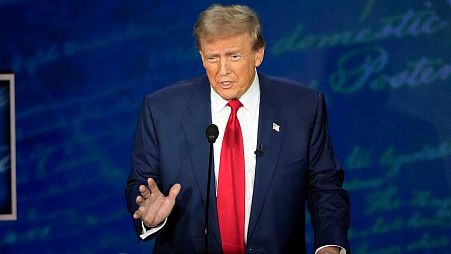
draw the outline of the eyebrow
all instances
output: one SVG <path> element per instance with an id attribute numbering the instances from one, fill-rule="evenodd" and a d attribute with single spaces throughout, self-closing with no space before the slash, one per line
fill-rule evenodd
<path id="1" fill-rule="evenodd" d="M 241 50 L 232 50 L 230 51 L 225 53 L 226 56 L 234 55 L 236 54 L 240 54 L 242 53 Z M 206 53 L 205 56 L 208 57 L 215 57 L 220 56 L 220 54 L 215 52 L 211 52 L 213 53 Z"/>

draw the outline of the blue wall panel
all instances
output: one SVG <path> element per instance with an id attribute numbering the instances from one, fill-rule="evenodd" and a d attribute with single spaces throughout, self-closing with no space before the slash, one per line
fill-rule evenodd
<path id="1" fill-rule="evenodd" d="M 13 222 L 0 222 L 0 253 L 150 253 L 152 242 L 138 243 L 125 207 L 123 189 L 129 169 L 132 139 L 140 104 L 144 95 L 178 80 L 204 74 L 191 34 L 198 13 L 210 5 L 211 1 L 179 1 L 176 5 L 169 1 L 56 1 L 0 0 L 0 69 L 12 69 L 16 75 L 16 101 L 18 220 Z M 325 93 L 328 102 L 330 131 L 338 157 L 346 169 L 346 184 L 351 196 L 351 225 L 350 240 L 354 253 L 446 253 L 451 247 L 451 88 L 451 2 L 446 0 L 424 1 L 357 1 L 247 1 L 261 16 L 267 45 L 265 59 L 260 70 L 269 74 L 296 79 Z"/>

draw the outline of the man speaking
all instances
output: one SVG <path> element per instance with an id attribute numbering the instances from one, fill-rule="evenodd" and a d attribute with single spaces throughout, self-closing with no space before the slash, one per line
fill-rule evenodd
<path id="1" fill-rule="evenodd" d="M 325 101 L 323 95 L 296 82 L 266 75 L 255 70 L 263 61 L 265 46 L 259 20 L 255 12 L 246 6 L 234 5 L 228 6 L 214 5 L 201 13 L 193 31 L 201 59 L 206 72 L 205 76 L 179 82 L 145 97 L 141 110 L 132 155 L 132 168 L 127 182 L 126 193 L 128 208 L 133 217 L 138 235 L 142 239 L 155 239 L 154 253 L 203 253 L 207 249 L 209 253 L 306 253 L 305 234 L 305 202 L 310 212 L 314 233 L 314 253 L 350 253 L 347 237 L 349 222 L 349 195 L 342 187 L 344 173 L 334 155 L 327 128 L 327 117 Z M 208 180 L 209 144 L 205 136 L 205 129 L 212 123 L 218 126 L 219 134 L 213 148 L 213 172 Z M 205 222 L 206 201 L 209 201 L 207 226 Z M 212 190 L 207 199 L 207 183 Z"/>

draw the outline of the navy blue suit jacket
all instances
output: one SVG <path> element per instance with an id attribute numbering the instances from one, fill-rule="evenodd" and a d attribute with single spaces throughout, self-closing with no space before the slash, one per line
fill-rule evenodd
<path id="1" fill-rule="evenodd" d="M 327 117 L 325 101 L 321 94 L 309 88 L 292 81 L 268 76 L 258 73 L 261 93 L 257 143 L 264 145 L 264 151 L 256 156 L 255 180 L 247 240 L 246 253 L 305 253 L 305 206 L 306 202 L 311 215 L 311 220 L 314 230 L 314 249 L 324 245 L 333 244 L 343 246 L 350 253 L 347 237 L 349 222 L 349 208 L 348 193 L 342 189 L 343 172 L 334 155 L 327 129 Z M 167 194 L 173 184 L 180 183 L 182 187 L 174 208 L 165 226 L 155 237 L 154 253 L 203 253 L 204 223 L 209 147 L 205 134 L 206 127 L 211 123 L 210 86 L 207 77 L 203 77 L 182 81 L 145 97 L 141 111 L 132 154 L 132 168 L 127 182 L 126 193 L 128 204 L 128 209 L 131 214 L 139 207 L 135 203 L 139 185 L 146 184 L 146 179 L 152 177 L 156 181 L 163 193 Z M 209 250 L 213 253 L 221 253 L 221 244 L 217 216 L 214 180 L 212 179 L 210 202 L 209 239 Z M 137 232 L 141 233 L 141 222 L 135 220 Z M 278 133 L 273 128 L 273 122 L 281 127 Z"/>

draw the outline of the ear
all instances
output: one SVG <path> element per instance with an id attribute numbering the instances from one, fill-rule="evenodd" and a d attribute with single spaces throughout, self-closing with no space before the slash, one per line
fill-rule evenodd
<path id="1" fill-rule="evenodd" d="M 256 51 L 255 56 L 255 67 L 259 67 L 260 66 L 262 62 L 264 57 L 265 47 L 262 47 Z"/>

